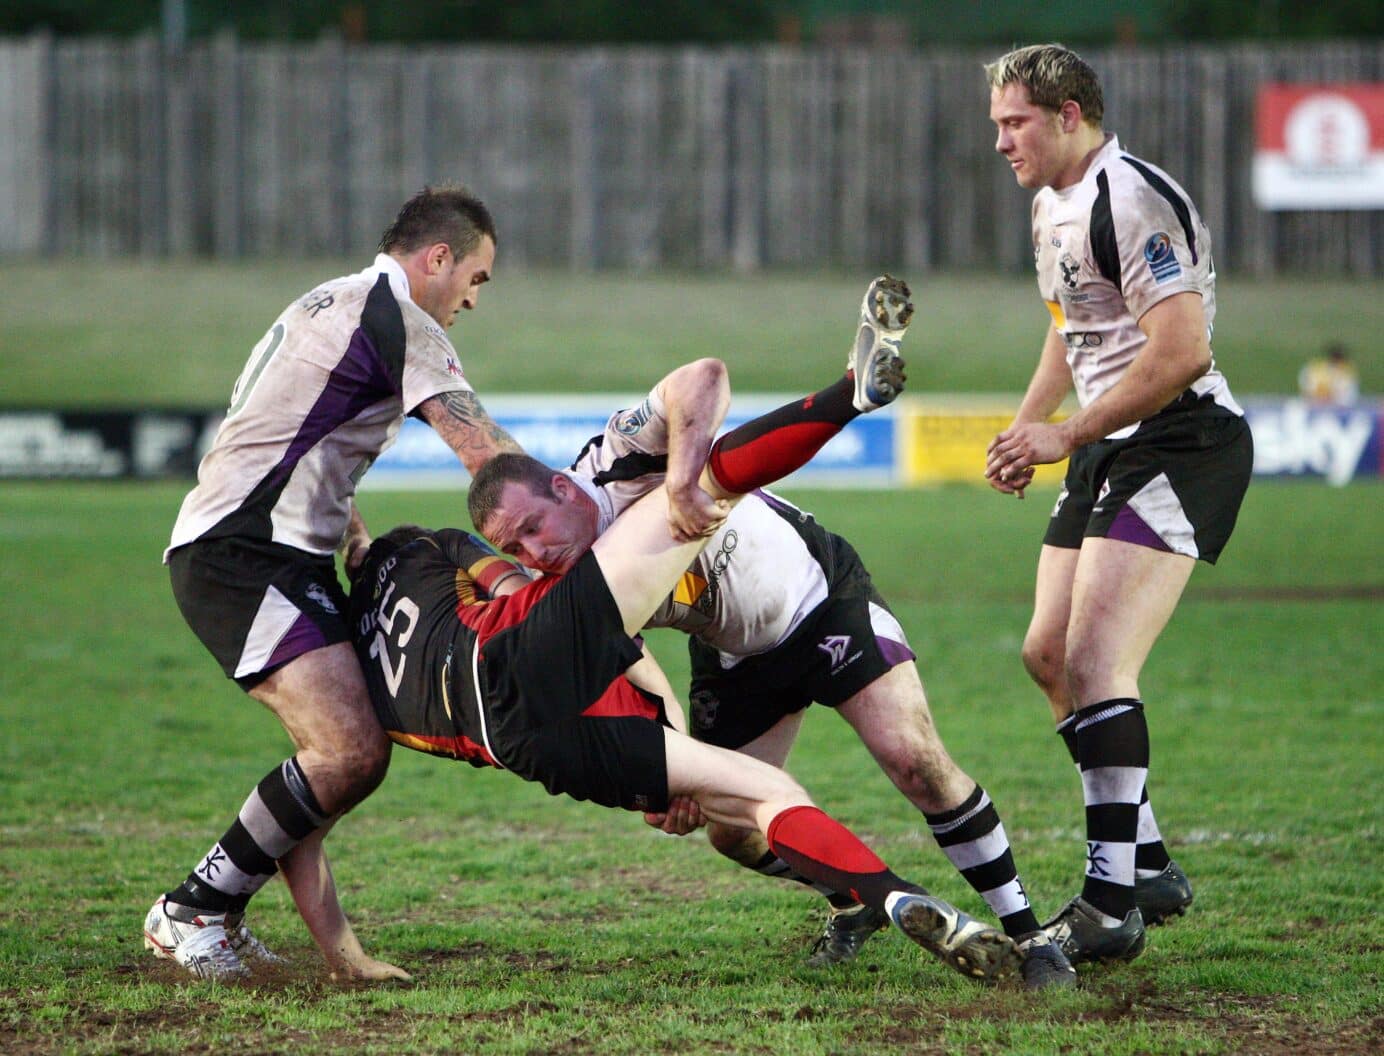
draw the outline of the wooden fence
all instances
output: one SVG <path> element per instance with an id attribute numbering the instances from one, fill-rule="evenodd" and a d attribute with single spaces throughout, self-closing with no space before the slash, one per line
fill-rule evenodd
<path id="1" fill-rule="evenodd" d="M 153 38 L 122 41 L 42 37 L 0 40 L 0 252 L 113 255 L 306 255 L 367 253 L 404 198 L 427 182 L 463 180 L 483 196 L 496 215 L 506 262 L 587 268 L 865 266 L 1020 269 L 1029 267 L 1028 202 L 994 151 L 981 63 L 999 51 L 933 53 L 769 47 L 715 49 L 436 47 L 246 44 L 228 36 L 168 52 Z M 1220 268 L 1246 273 L 1384 274 L 1384 212 L 1262 212 L 1250 195 L 1254 96 L 1262 81 L 1384 80 L 1384 41 L 1363 43 L 1088 51 L 1107 90 L 1106 123 L 1128 148 L 1174 173 L 1198 202 L 1212 229 Z"/>

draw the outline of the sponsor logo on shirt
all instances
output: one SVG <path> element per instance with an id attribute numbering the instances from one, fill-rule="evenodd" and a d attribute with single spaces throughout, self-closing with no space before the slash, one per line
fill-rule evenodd
<path id="1" fill-rule="evenodd" d="M 1093 332 L 1078 332 L 1063 333 L 1063 338 L 1068 347 L 1072 349 L 1093 348 L 1100 347 L 1103 343 L 1103 338 L 1101 334 Z"/>
<path id="2" fill-rule="evenodd" d="M 712 614 L 714 607 L 719 591 L 721 580 L 728 570 L 734 552 L 738 545 L 738 532 L 729 529 L 724 535 L 721 543 L 716 552 L 708 562 L 709 577 L 695 603 L 695 609 L 705 614 Z"/>
<path id="3" fill-rule="evenodd" d="M 460 365 L 452 355 L 448 355 L 446 361 L 446 368 L 448 373 L 456 377 L 460 378 L 464 376 Z"/>
<path id="4" fill-rule="evenodd" d="M 1159 231 L 1150 236 L 1144 247 L 1144 256 L 1157 283 L 1163 283 L 1174 279 L 1181 275 L 1181 266 L 1175 255 L 1172 242 L 1168 233 Z"/>

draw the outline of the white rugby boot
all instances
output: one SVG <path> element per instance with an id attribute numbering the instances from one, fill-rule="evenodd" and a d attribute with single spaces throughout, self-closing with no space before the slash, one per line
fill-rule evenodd
<path id="1" fill-rule="evenodd" d="M 173 960 L 199 978 L 224 981 L 245 978 L 249 973 L 232 944 L 226 928 L 227 914 L 206 913 L 168 902 L 166 896 L 161 896 L 148 912 L 144 924 L 144 945 L 158 957 Z"/>
<path id="2" fill-rule="evenodd" d="M 862 301 L 858 333 L 847 365 L 855 380 L 853 403 L 858 411 L 867 412 L 892 402 L 903 389 L 906 378 L 903 372 L 905 364 L 899 353 L 900 342 L 914 312 L 908 285 L 902 280 L 884 274 L 871 282 Z"/>
<path id="3" fill-rule="evenodd" d="M 969 978 L 990 982 L 1019 971 L 1022 957 L 1014 941 L 1002 932 L 973 918 L 932 894 L 894 892 L 886 900 L 886 909 L 892 921 L 911 939 L 940 958 L 945 964 Z"/>
<path id="4" fill-rule="evenodd" d="M 224 926 L 231 947 L 243 963 L 252 961 L 267 965 L 287 964 L 287 958 L 273 952 L 251 932 L 248 926 L 244 923 L 243 914 L 228 914 L 225 919 Z"/>

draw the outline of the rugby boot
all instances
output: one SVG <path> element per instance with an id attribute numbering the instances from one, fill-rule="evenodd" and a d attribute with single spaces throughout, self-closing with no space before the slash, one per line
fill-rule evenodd
<path id="1" fill-rule="evenodd" d="M 840 909 L 832 909 L 823 933 L 815 942 L 806 963 L 810 968 L 826 967 L 855 959 L 866 940 L 876 932 L 889 924 L 889 916 L 864 904 Z"/>
<path id="2" fill-rule="evenodd" d="M 945 964 L 969 978 L 992 982 L 1018 971 L 1022 959 L 1015 942 L 1001 931 L 980 922 L 935 896 L 927 894 L 894 892 L 886 901 L 886 909 L 891 920 L 911 939 L 940 958 Z"/>
<path id="3" fill-rule="evenodd" d="M 1058 914 L 1041 927 L 1061 949 L 1073 966 L 1086 962 L 1131 961 L 1144 950 L 1146 936 L 1143 919 L 1138 908 L 1132 909 L 1117 927 L 1103 927 L 1094 907 L 1079 895 L 1068 902 Z"/>
<path id="4" fill-rule="evenodd" d="M 1157 876 L 1136 879 L 1134 887 L 1136 905 L 1139 909 L 1146 926 L 1160 925 L 1171 917 L 1184 915 L 1193 900 L 1193 892 L 1188 877 L 1175 861 L 1171 861 Z"/>
<path id="5" fill-rule="evenodd" d="M 228 914 L 225 919 L 224 926 L 231 947 L 243 963 L 253 961 L 268 965 L 282 964 L 287 963 L 285 958 L 273 952 L 253 934 L 243 920 L 243 914 Z"/>
<path id="6" fill-rule="evenodd" d="M 168 902 L 163 895 L 148 912 L 144 925 L 144 946 L 160 958 L 171 959 L 199 978 L 223 981 L 245 978 L 249 973 L 232 945 L 227 933 L 225 913 L 210 913 Z"/>
<path id="7" fill-rule="evenodd" d="M 884 274 L 871 282 L 862 301 L 858 332 L 847 366 L 854 379 L 853 405 L 861 412 L 871 411 L 889 403 L 904 389 L 904 362 L 899 353 L 899 344 L 914 312 L 909 287 L 901 280 Z"/>
<path id="8" fill-rule="evenodd" d="M 1058 988 L 1075 986 L 1077 978 L 1075 969 L 1061 949 L 1042 929 L 1021 936 L 1016 940 L 1018 949 L 1022 957 L 1021 970 L 1025 987 L 1029 989 Z"/>

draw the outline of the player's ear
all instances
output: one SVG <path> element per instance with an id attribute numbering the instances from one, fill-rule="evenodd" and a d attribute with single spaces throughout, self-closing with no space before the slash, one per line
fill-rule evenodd
<path id="1" fill-rule="evenodd" d="M 1082 118 L 1081 105 L 1074 100 L 1066 100 L 1059 109 L 1059 114 L 1062 130 L 1067 133 L 1075 132 L 1081 124 Z"/>
<path id="2" fill-rule="evenodd" d="M 570 479 L 565 474 L 555 473 L 550 481 L 550 489 L 559 501 L 565 501 L 572 495 L 573 485 Z"/>
<path id="3" fill-rule="evenodd" d="M 428 248 L 426 257 L 427 269 L 430 274 L 439 274 L 451 255 L 450 246 L 445 242 L 438 242 Z"/>

